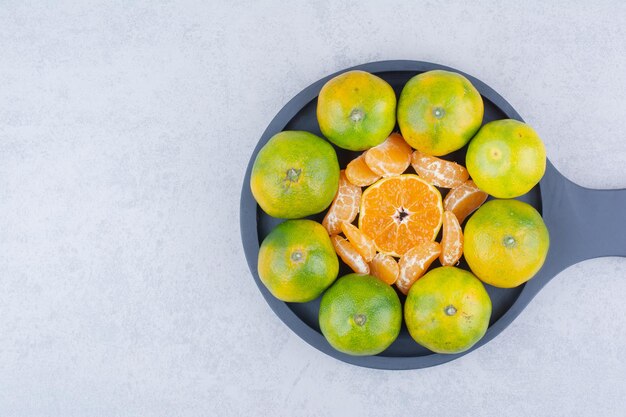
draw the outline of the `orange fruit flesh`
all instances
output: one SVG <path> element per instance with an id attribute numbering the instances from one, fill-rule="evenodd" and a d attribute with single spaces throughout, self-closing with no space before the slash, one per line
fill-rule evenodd
<path id="1" fill-rule="evenodd" d="M 397 261 L 392 257 L 381 253 L 377 253 L 370 263 L 370 274 L 380 279 L 384 282 L 390 285 L 395 283 L 398 277 L 399 273 L 399 267 Z"/>
<path id="2" fill-rule="evenodd" d="M 468 180 L 459 186 L 450 190 L 446 196 L 443 203 L 445 210 L 452 211 L 456 216 L 460 224 L 462 224 L 466 217 L 473 212 L 484 203 L 488 196 L 489 195 L 479 189 L 472 180 Z"/>
<path id="3" fill-rule="evenodd" d="M 355 185 L 362 187 L 371 185 L 379 179 L 380 179 L 380 175 L 376 174 L 370 169 L 365 161 L 365 154 L 362 154 L 346 165 L 345 173 L 348 181 Z"/>
<path id="4" fill-rule="evenodd" d="M 443 209 L 441 199 L 441 195 L 436 188 L 412 173 L 380 180 L 368 188 L 362 195 L 359 220 L 359 229 L 373 239 L 379 252 L 394 256 L 400 256 L 413 247 L 423 242 L 434 240 L 442 224 Z"/>
<path id="5" fill-rule="evenodd" d="M 409 250 L 400 258 L 399 265 L 399 274 L 396 285 L 401 292 L 406 295 L 411 287 L 426 271 L 431 264 L 441 253 L 441 247 L 439 243 L 431 241 L 427 241 Z"/>
<path id="6" fill-rule="evenodd" d="M 441 242 L 441 248 L 440 261 L 443 266 L 455 266 L 463 254 L 463 233 L 456 215 L 450 211 L 444 211 L 443 228 L 443 234 Z"/>
<path id="7" fill-rule="evenodd" d="M 412 155 L 411 164 L 419 176 L 428 181 L 435 186 L 445 188 L 453 188 L 459 186 L 469 179 L 468 171 L 461 165 L 451 161 L 424 154 L 416 150 Z"/>
<path id="8" fill-rule="evenodd" d="M 327 213 L 322 222 L 322 224 L 331 236 L 341 232 L 341 223 L 344 222 L 352 223 L 358 214 L 362 191 L 361 188 L 353 184 L 348 181 L 343 169 L 340 174 L 338 191 Z"/>
<path id="9" fill-rule="evenodd" d="M 370 262 L 376 254 L 376 251 L 374 241 L 361 231 L 355 226 L 346 222 L 342 222 L 341 229 L 348 240 L 355 248 L 364 259 L 366 262 Z"/>
<path id="10" fill-rule="evenodd" d="M 353 245 L 348 242 L 345 238 L 337 235 L 331 236 L 331 241 L 336 252 L 343 262 L 351 268 L 354 272 L 362 274 L 368 274 L 370 270 L 369 266 Z"/>
<path id="11" fill-rule="evenodd" d="M 402 174 L 408 167 L 410 163 L 412 149 L 404 140 L 400 134 L 396 133 L 392 133 L 383 143 L 370 149 L 365 152 L 365 161 L 370 170 L 379 176 L 388 177 Z"/>

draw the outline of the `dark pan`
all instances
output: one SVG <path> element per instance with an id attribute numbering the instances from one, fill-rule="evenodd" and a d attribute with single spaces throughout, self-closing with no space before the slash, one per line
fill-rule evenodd
<path id="1" fill-rule="evenodd" d="M 345 71 L 357 69 L 374 73 L 389 82 L 398 96 L 405 83 L 415 75 L 429 70 L 442 69 L 461 73 L 469 79 L 482 95 L 485 105 L 484 123 L 503 118 L 523 120 L 507 101 L 487 85 L 472 76 L 448 67 L 426 62 L 400 60 L 376 62 L 361 65 L 332 74 L 316 82 L 302 91 L 283 107 L 267 127 L 250 158 L 242 189 L 240 212 L 240 223 L 243 246 L 252 275 L 265 300 L 284 323 L 309 344 L 329 355 L 345 362 L 366 367 L 384 369 L 414 369 L 432 366 L 451 361 L 476 349 L 488 342 L 505 329 L 550 279 L 567 267 L 583 260 L 604 256 L 626 256 L 626 190 L 591 190 L 574 184 L 559 173 L 548 160 L 545 176 L 538 185 L 519 199 L 532 205 L 541 213 L 550 232 L 551 244 L 545 264 L 536 276 L 524 285 L 511 289 L 501 289 L 486 285 L 493 304 L 493 311 L 488 332 L 473 348 L 461 354 L 447 355 L 433 353 L 414 342 L 404 326 L 398 338 L 387 350 L 376 356 L 358 357 L 346 355 L 335 350 L 326 342 L 319 329 L 318 320 L 319 299 L 304 304 L 286 303 L 274 298 L 259 280 L 257 269 L 257 259 L 260 243 L 271 230 L 283 220 L 270 217 L 259 208 L 250 191 L 250 173 L 253 162 L 259 150 L 275 134 L 283 130 L 305 130 L 322 136 L 316 118 L 317 96 L 322 86 L 331 78 Z M 342 168 L 358 153 L 335 148 Z M 464 164 L 466 147 L 445 157 Z M 342 263 L 340 275 L 352 272 Z M 309 217 L 320 222 L 325 213 Z M 460 267 L 470 270 L 463 259 Z M 439 265 L 436 261 L 431 268 Z"/>

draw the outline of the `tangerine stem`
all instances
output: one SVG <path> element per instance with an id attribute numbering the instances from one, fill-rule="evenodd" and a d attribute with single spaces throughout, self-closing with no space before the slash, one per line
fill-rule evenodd
<path id="1" fill-rule="evenodd" d="M 354 322 L 359 326 L 363 326 L 367 320 L 367 317 L 363 314 L 355 314 L 353 317 Z"/>
<path id="2" fill-rule="evenodd" d="M 457 309 L 452 305 L 448 305 L 444 310 L 445 314 L 449 316 L 453 316 L 457 311 Z"/>

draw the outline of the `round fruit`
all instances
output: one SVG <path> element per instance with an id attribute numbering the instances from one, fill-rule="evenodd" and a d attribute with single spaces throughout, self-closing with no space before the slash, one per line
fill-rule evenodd
<path id="1" fill-rule="evenodd" d="M 361 200 L 360 213 L 358 223 L 361 231 L 373 239 L 379 252 L 394 256 L 402 256 L 410 249 L 423 242 L 434 240 L 437 235 L 442 224 L 443 216 L 442 198 L 440 192 L 433 186 L 414 174 L 405 174 L 379 180 L 364 191 Z"/>
<path id="2" fill-rule="evenodd" d="M 410 334 L 417 343 L 437 353 L 451 354 L 466 351 L 483 337 L 488 327 L 492 309 L 491 301 L 482 283 L 471 273 L 461 269 L 449 266 L 432 269 L 420 279 L 411 287 L 405 303 L 404 314 L 407 327 Z"/>
<path id="3" fill-rule="evenodd" d="M 261 281 L 276 298 L 288 302 L 308 302 L 320 296 L 324 290 L 330 286 L 336 278 L 339 270 L 339 263 L 327 232 L 320 224 L 310 220 L 290 220 L 280 224 L 265 238 L 260 247 L 258 259 L 258 271 Z"/>
<path id="4" fill-rule="evenodd" d="M 290 219 L 303 217 L 321 212 L 330 205 L 337 191 L 339 182 L 339 166 L 337 156 L 332 146 L 325 140 L 311 133 L 302 131 L 283 131 L 273 136 L 259 152 L 253 165 L 250 182 L 253 196 L 264 211 L 274 217 Z"/>
<path id="5" fill-rule="evenodd" d="M 390 346 L 400 333 L 402 318 L 401 304 L 397 294 L 391 287 L 375 277 L 368 275 L 350 274 L 338 279 L 333 286 L 326 291 L 322 298 L 319 313 L 319 322 L 322 333 L 332 347 L 344 353 L 361 356 L 378 354 Z"/>
<path id="6" fill-rule="evenodd" d="M 539 270 L 543 264 L 549 248 L 549 233 L 539 213 L 531 206 L 523 202 L 515 200 L 493 200 L 487 202 L 477 210 L 467 222 L 464 232 L 464 256 L 472 271 L 484 282 L 497 287 L 508 288 L 516 287 L 532 278 Z"/>
<path id="7" fill-rule="evenodd" d="M 396 97 L 392 87 L 384 80 L 372 74 L 362 71 L 348 71 L 337 76 L 328 81 L 322 88 L 319 94 L 317 106 L 317 117 L 322 133 L 333 143 L 342 148 L 353 150 L 364 150 L 380 144 L 388 137 L 395 125 Z"/>
<path id="8" fill-rule="evenodd" d="M 440 70 L 433 70 L 415 76 L 408 81 L 402 90 L 398 104 L 398 123 L 404 139 L 414 148 L 425 154 L 437 156 L 444 155 L 461 148 L 465 145 L 481 126 L 484 110 L 484 105 L 480 94 L 467 78 L 457 73 Z"/>
<path id="9" fill-rule="evenodd" d="M 527 124 L 511 119 L 490 122 L 483 126 L 472 140 L 469 145 L 466 157 L 466 165 L 470 175 L 478 187 L 484 191 L 498 198 L 512 198 L 520 196 L 531 190 L 540 180 L 544 174 L 546 167 L 546 151 L 543 143 L 535 131 Z"/>

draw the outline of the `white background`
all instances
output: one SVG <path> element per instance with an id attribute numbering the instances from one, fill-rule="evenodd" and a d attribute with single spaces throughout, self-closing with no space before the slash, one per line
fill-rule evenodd
<path id="1" fill-rule="evenodd" d="M 504 96 L 541 135 L 554 166 L 577 183 L 594 188 L 626 188 L 626 5 L 621 1 L 377 2 L 224 2 L 198 1 L 26 2 L 0 1 L 0 416 L 121 416 L 264 415 L 569 416 L 622 416 L 626 414 L 626 261 L 622 258 L 603 258 L 575 265 L 554 278 L 510 327 L 486 346 L 454 362 L 434 368 L 404 372 L 376 371 L 347 365 L 322 354 L 295 336 L 270 310 L 257 289 L 246 266 L 239 235 L 239 198 L 244 172 L 254 145 L 276 112 L 300 90 L 329 73 L 364 62 L 388 59 L 417 59 L 449 65 L 478 77 Z"/>

